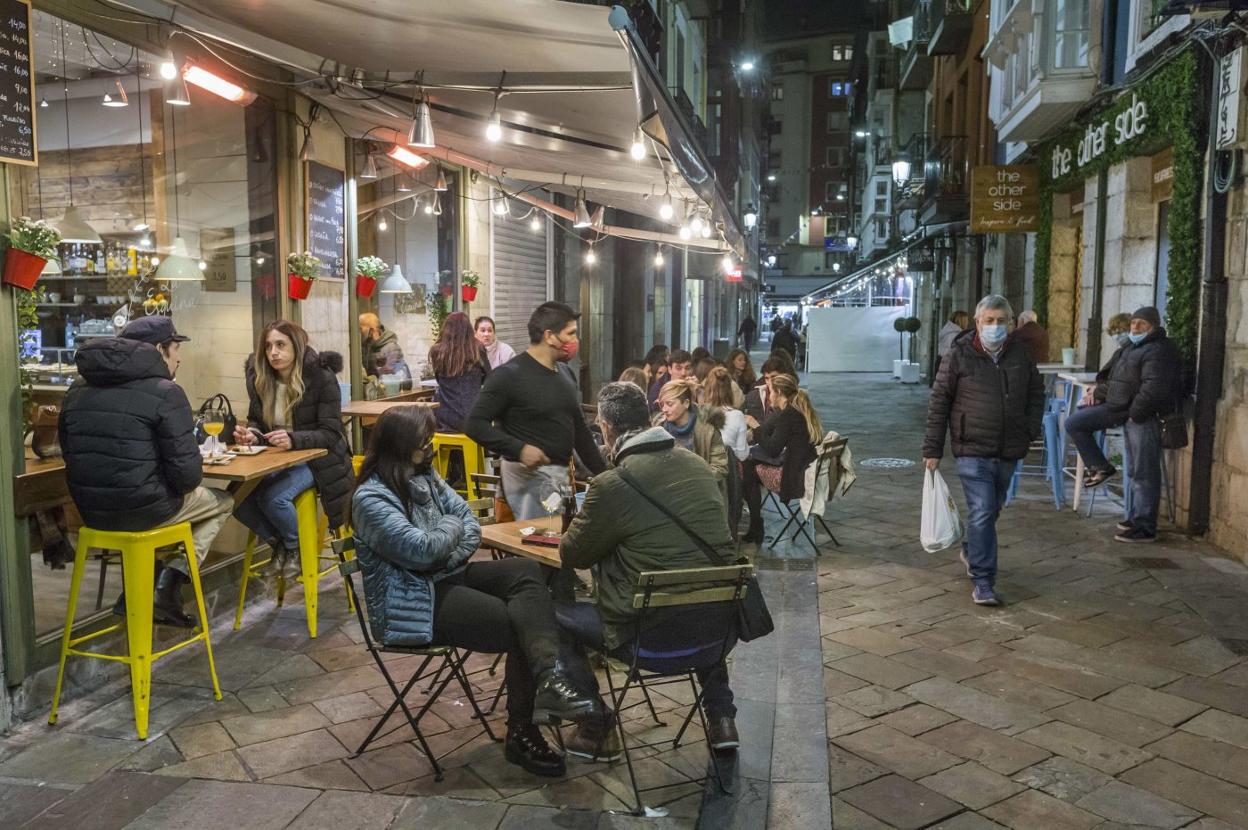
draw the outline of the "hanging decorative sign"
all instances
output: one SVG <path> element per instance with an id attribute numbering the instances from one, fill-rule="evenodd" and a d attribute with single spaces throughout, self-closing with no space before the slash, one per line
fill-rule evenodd
<path id="1" fill-rule="evenodd" d="M 1036 167 L 1023 165 L 982 165 L 972 168 L 971 185 L 970 227 L 971 233 L 1033 232 L 1039 223 L 1039 173 Z"/>
<path id="2" fill-rule="evenodd" d="M 907 270 L 913 272 L 933 272 L 935 268 L 935 253 L 933 245 L 930 241 L 926 243 L 918 245 L 908 250 L 906 254 L 907 262 Z"/>
<path id="3" fill-rule="evenodd" d="M 1246 47 L 1241 47 L 1221 58 L 1218 71 L 1219 95 L 1216 134 L 1216 145 L 1218 150 L 1229 150 L 1241 145 L 1248 136 L 1243 136 L 1241 110 L 1243 80 L 1242 75 L 1243 54 Z"/>

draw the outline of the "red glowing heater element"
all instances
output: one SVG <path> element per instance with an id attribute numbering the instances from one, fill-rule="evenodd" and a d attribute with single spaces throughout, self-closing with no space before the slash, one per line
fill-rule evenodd
<path id="1" fill-rule="evenodd" d="M 183 77 L 185 81 L 234 103 L 246 106 L 251 104 L 257 98 L 256 94 L 197 65 L 187 64 L 183 71 Z"/>
<path id="2" fill-rule="evenodd" d="M 739 267 L 725 273 L 725 278 L 727 282 L 743 282 L 743 269 Z"/>
<path id="3" fill-rule="evenodd" d="M 418 170 L 426 166 L 430 163 L 428 159 L 420 155 L 415 153 L 403 146 L 395 144 L 385 155 L 397 162 L 413 170 Z"/>

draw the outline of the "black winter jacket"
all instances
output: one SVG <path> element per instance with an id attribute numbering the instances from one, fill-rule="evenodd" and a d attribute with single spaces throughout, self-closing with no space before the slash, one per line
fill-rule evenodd
<path id="1" fill-rule="evenodd" d="M 1157 416 L 1171 413 L 1175 410 L 1180 392 L 1181 358 L 1177 347 L 1168 339 L 1164 328 L 1155 328 L 1139 345 L 1129 343 L 1120 350 L 1105 384 L 1105 405 L 1120 412 L 1126 412 L 1131 420 L 1137 423 L 1144 423 Z"/>
<path id="2" fill-rule="evenodd" d="M 1026 348 L 1012 337 L 1008 338 L 997 362 L 975 345 L 976 332 L 972 329 L 958 336 L 941 364 L 931 394 L 922 454 L 924 458 L 940 458 L 943 454 L 946 430 L 952 434 L 952 455 L 1017 460 L 1026 456 L 1030 442 L 1041 434 L 1045 398 L 1043 382 Z"/>
<path id="3" fill-rule="evenodd" d="M 87 527 L 126 532 L 144 530 L 162 525 L 182 508 L 183 497 L 202 482 L 202 462 L 194 434 L 194 420 L 186 393 L 172 380 L 161 352 L 152 344 L 119 338 L 99 338 L 78 349 L 75 358 L 80 377 L 66 394 L 58 424 L 69 492 Z"/>
<path id="4" fill-rule="evenodd" d="M 294 449 L 325 448 L 329 454 L 310 461 L 309 465 L 326 515 L 332 528 L 342 524 L 346 500 L 354 484 L 351 456 L 341 418 L 340 392 L 336 375 L 343 367 L 342 356 L 335 352 L 318 353 L 310 348 L 305 351 L 302 373 L 305 392 L 291 413 L 289 431 Z M 265 422 L 262 403 L 256 390 L 253 358 L 249 356 L 244 369 L 249 400 L 248 427 L 265 434 L 274 428 Z"/>
<path id="5" fill-rule="evenodd" d="M 786 501 L 802 498 L 804 494 L 806 468 L 816 459 L 816 446 L 810 439 L 805 419 L 797 410 L 790 406 L 783 409 L 773 409 L 754 434 L 756 445 L 765 457 L 783 459 L 780 497 Z"/>

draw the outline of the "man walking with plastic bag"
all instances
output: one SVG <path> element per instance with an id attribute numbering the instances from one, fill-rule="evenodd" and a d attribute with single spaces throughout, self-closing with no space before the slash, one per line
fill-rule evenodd
<path id="1" fill-rule="evenodd" d="M 1009 302 L 1002 296 L 990 294 L 977 304 L 973 329 L 957 337 L 942 364 L 932 390 L 922 453 L 927 469 L 935 472 L 943 455 L 946 432 L 951 433 L 956 469 L 963 486 L 968 510 L 965 538 L 960 557 L 974 585 L 972 599 L 978 605 L 999 605 L 994 588 L 997 571 L 998 546 L 995 526 L 1018 461 L 1027 454 L 1032 439 L 1040 435 L 1045 401 L 1043 382 L 1025 346 L 1012 338 L 1013 314 Z"/>

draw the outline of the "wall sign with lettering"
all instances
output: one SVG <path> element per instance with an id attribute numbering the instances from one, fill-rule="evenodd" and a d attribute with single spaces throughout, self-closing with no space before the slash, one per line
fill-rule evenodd
<path id="1" fill-rule="evenodd" d="M 1039 172 L 1035 167 L 1022 165 L 983 165 L 972 168 L 970 224 L 972 233 L 1034 232 L 1039 224 Z"/>
<path id="2" fill-rule="evenodd" d="M 307 213 L 306 235 L 308 242 L 308 250 L 323 262 L 321 277 L 345 278 L 345 175 L 343 171 L 314 161 L 307 161 L 305 165 L 305 201 Z"/>
<path id="3" fill-rule="evenodd" d="M 34 77 L 32 57 L 31 8 L 29 0 L 0 0 L 0 162 L 35 166 L 38 162 L 37 155 Z"/>

